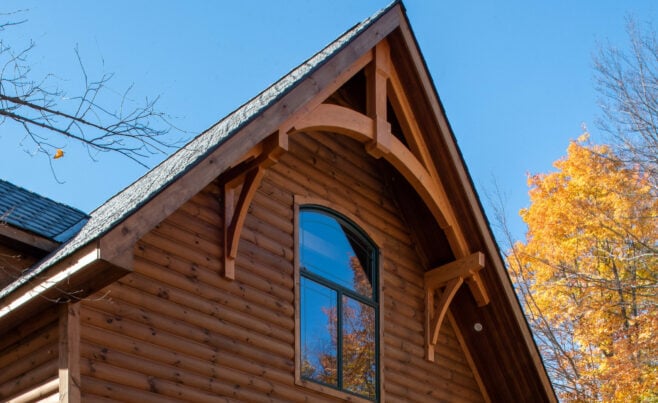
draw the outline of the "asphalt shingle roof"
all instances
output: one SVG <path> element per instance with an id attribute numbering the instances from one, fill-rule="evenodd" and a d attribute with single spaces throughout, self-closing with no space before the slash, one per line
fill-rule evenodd
<path id="1" fill-rule="evenodd" d="M 259 94 L 195 138 L 167 159 L 91 213 L 88 221 L 77 234 L 15 282 L 0 290 L 0 299 L 4 298 L 14 290 L 38 275 L 48 268 L 106 233 L 150 200 L 162 190 L 197 164 L 229 138 L 279 100 L 371 25 L 400 1 L 395 0 L 391 4 L 355 26 Z"/>
<path id="2" fill-rule="evenodd" d="M 56 202 L 50 199 L 0 179 L 0 221 L 60 243 L 69 240 L 79 230 L 89 217 L 84 212 L 64 204 Z"/>

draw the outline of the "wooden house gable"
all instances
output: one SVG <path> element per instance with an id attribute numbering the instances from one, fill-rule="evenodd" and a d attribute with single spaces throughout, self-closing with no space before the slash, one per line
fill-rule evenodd
<path id="1" fill-rule="evenodd" d="M 57 385 L 60 394 L 76 399 L 156 399 L 159 395 L 173 400 L 202 401 L 222 397 L 244 401 L 363 400 L 365 391 L 354 392 L 340 380 L 333 386 L 304 377 L 300 352 L 300 211 L 309 206 L 329 211 L 364 232 L 378 250 L 374 304 L 377 314 L 377 374 L 372 399 L 399 401 L 552 401 L 556 400 L 492 237 L 401 3 L 396 2 L 352 30 L 199 137 L 95 212 L 79 234 L 39 264 L 27 277 L 0 292 L 0 333 L 21 329 L 27 344 L 14 337 L 0 346 L 0 365 L 6 352 L 15 358 L 39 357 L 40 376 L 5 362 L 13 377 L 0 375 L 0 397 L 51 394 Z M 15 327 L 20 318 L 34 316 L 41 325 Z M 52 353 L 52 336 L 58 338 L 58 374 Z M 51 307 L 51 300 L 72 299 L 61 309 Z"/>

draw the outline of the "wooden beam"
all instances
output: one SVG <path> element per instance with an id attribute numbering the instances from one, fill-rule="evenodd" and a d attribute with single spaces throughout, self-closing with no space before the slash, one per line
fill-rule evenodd
<path id="1" fill-rule="evenodd" d="M 435 309 L 434 306 L 434 290 L 428 293 L 429 297 L 427 300 L 428 303 L 427 308 L 433 310 L 426 315 L 426 331 L 427 359 L 434 363 L 435 347 L 438 341 L 441 325 L 448 311 L 449 305 L 460 286 L 463 284 L 463 277 L 456 277 L 445 284 L 445 288 Z"/>
<path id="2" fill-rule="evenodd" d="M 47 252 L 51 252 L 59 246 L 60 244 L 51 240 L 18 228 L 14 227 L 9 224 L 1 223 L 0 221 L 0 237 L 5 237 L 22 244 Z"/>
<path id="3" fill-rule="evenodd" d="M 262 152 L 254 158 L 252 162 L 246 164 L 246 169 L 236 174 L 229 172 L 221 178 L 224 182 L 224 277 L 231 280 L 235 279 L 235 263 L 240 237 L 249 208 L 266 170 L 277 161 L 279 156 L 288 149 L 288 134 L 278 130 L 256 147 Z M 240 169 L 239 165 L 236 170 Z"/>
<path id="4" fill-rule="evenodd" d="M 225 242 L 224 259 L 224 276 L 229 279 L 235 279 L 235 262 L 241 232 L 249 207 L 266 169 L 259 166 L 245 173 L 241 189 L 236 202 L 236 195 L 237 181 L 233 181 L 225 184 L 225 195 L 224 199 L 225 209 L 224 242 Z"/>
<path id="5" fill-rule="evenodd" d="M 390 68 L 390 73 L 387 90 L 389 100 L 397 117 L 403 131 L 403 134 L 409 145 L 410 150 L 414 153 L 431 175 L 439 180 L 439 176 L 431 157 L 429 150 L 417 121 L 411 104 L 408 99 L 395 66 L 393 64 Z"/>
<path id="6" fill-rule="evenodd" d="M 366 151 L 374 157 L 379 158 L 390 152 L 391 126 L 387 119 L 387 93 L 386 89 L 389 76 L 390 64 L 390 50 L 387 41 L 383 40 L 374 47 L 374 60 L 371 62 L 366 70 L 366 97 L 367 115 L 372 119 L 374 124 L 373 131 L 373 140 L 366 144 Z"/>
<path id="7" fill-rule="evenodd" d="M 424 280 L 426 309 L 425 320 L 426 360 L 433 362 L 435 348 L 443 321 L 448 311 L 451 302 L 461 285 L 466 281 L 479 306 L 485 305 L 489 302 L 487 292 L 480 278 L 473 279 L 484 266 L 485 260 L 484 253 L 476 252 L 464 258 L 449 263 L 425 273 Z M 444 288 L 438 303 L 435 308 L 435 293 L 439 288 Z"/>
<path id="8" fill-rule="evenodd" d="M 290 127 L 286 133 L 290 134 L 302 132 L 325 131 L 345 135 L 363 143 L 375 139 L 373 119 L 352 109 L 337 105 L 331 104 L 321 104 L 307 114 L 299 117 Z"/>
<path id="9" fill-rule="evenodd" d="M 440 287 L 452 279 L 458 277 L 466 278 L 471 276 L 484 267 L 484 254 L 480 252 L 476 252 L 464 258 L 445 264 L 425 273 L 425 283 L 427 287 L 432 288 Z"/>
<path id="10" fill-rule="evenodd" d="M 390 133 L 380 136 L 382 139 L 386 135 L 389 151 L 382 156 L 412 185 L 446 234 L 448 240 L 455 256 L 459 258 L 468 255 L 469 251 L 465 238 L 459 229 L 453 210 L 448 201 L 446 192 L 441 185 L 425 168 L 412 152 L 399 140 Z M 330 104 L 321 104 L 308 114 L 300 117 L 286 133 L 291 134 L 301 132 L 324 131 L 345 135 L 366 144 L 376 139 L 374 119 L 348 108 Z"/>
<path id="11" fill-rule="evenodd" d="M 79 303 L 66 303 L 60 306 L 59 327 L 59 357 L 58 361 L 59 369 L 59 402 L 77 403 L 81 401 L 80 384 L 80 326 Z"/>

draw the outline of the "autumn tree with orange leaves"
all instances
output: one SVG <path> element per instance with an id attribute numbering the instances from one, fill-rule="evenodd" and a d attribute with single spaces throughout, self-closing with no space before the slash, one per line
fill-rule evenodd
<path id="1" fill-rule="evenodd" d="M 507 257 L 509 267 L 559 397 L 567 401 L 658 401 L 658 309 L 658 200 L 646 171 L 626 164 L 608 147 L 587 144 L 587 136 L 569 144 L 566 157 L 554 163 L 556 172 L 528 177 L 531 206 L 520 213 L 528 228 L 525 242 L 516 243 Z"/>

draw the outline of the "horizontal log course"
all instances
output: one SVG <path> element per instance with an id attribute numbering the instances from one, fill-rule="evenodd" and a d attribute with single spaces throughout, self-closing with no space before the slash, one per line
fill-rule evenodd
<path id="1" fill-rule="evenodd" d="M 394 217 L 399 213 L 388 192 L 381 174 L 382 165 L 377 163 L 370 165 L 366 168 L 357 168 L 346 160 L 349 156 L 338 156 L 336 161 L 324 161 L 310 151 L 302 145 L 295 156 L 295 163 L 311 171 L 320 183 L 336 183 L 338 188 L 343 184 L 343 195 L 351 195 L 360 200 L 366 207 L 375 209 L 391 225 L 396 225 L 396 221 L 386 217 Z M 312 137 L 323 139 L 327 136 L 315 135 Z"/>
<path id="2" fill-rule="evenodd" d="M 58 370 L 57 356 L 53 359 L 42 360 L 34 361 L 26 370 L 22 362 L 19 365 L 10 367 L 9 370 L 12 370 L 12 375 L 6 374 L 6 380 L 0 384 L 0 400 L 4 401 L 10 397 L 23 393 L 34 386 L 50 380 L 57 376 Z M 21 369 L 17 374 L 13 370 L 19 368 Z"/>
<path id="3" fill-rule="evenodd" d="M 18 361 L 23 360 L 33 352 L 41 349 L 45 346 L 52 346 L 57 344 L 58 329 L 54 323 L 50 323 L 48 326 L 28 336 L 19 343 L 18 343 L 4 351 L 0 352 L 0 380 L 4 379 L 4 373 L 3 368 L 16 363 Z"/>
<path id="4" fill-rule="evenodd" d="M 384 302 L 391 304 L 392 308 L 399 310 L 397 311 L 408 313 L 407 317 L 411 318 L 420 316 L 420 322 L 422 324 L 424 307 L 420 295 L 416 294 L 416 287 L 409 286 L 405 285 L 405 287 L 395 287 L 388 283 L 389 280 L 394 277 L 388 271 L 384 271 L 384 284 L 386 285 Z"/>
<path id="5" fill-rule="evenodd" d="M 269 171 L 267 171 L 252 202 L 253 208 L 249 212 L 258 218 L 269 221 L 275 226 L 289 233 L 293 232 L 293 197 L 287 190 L 285 191 L 274 184 L 268 178 Z"/>
<path id="6" fill-rule="evenodd" d="M 29 352 L 18 360 L 9 363 L 0 369 L 0 381 L 5 382 L 15 378 L 18 378 L 25 374 L 29 374 L 33 369 L 51 361 L 57 362 L 58 356 L 58 351 L 57 338 L 53 342 L 46 344 L 35 350 Z"/>
<path id="7" fill-rule="evenodd" d="M 269 320 L 292 327 L 294 310 L 293 306 L 274 299 L 269 295 L 242 284 L 238 283 L 219 289 L 200 283 L 196 285 L 195 291 L 202 294 L 205 299 L 216 304 L 218 303 L 264 320 Z M 143 274 L 136 274 L 122 278 L 121 283 L 129 285 L 164 299 L 173 299 L 178 302 L 187 301 L 184 305 L 194 304 L 194 300 L 199 299 L 199 295 L 183 291 L 175 285 L 171 285 L 157 281 L 158 277 L 148 277 Z"/>
<path id="8" fill-rule="evenodd" d="M 435 401 L 466 402 L 470 401 L 475 402 L 483 401 L 482 400 L 478 390 L 465 387 L 455 384 L 452 379 L 452 372 L 439 368 L 429 367 L 424 371 L 420 371 L 416 369 L 412 372 L 410 371 L 411 363 L 405 365 L 404 361 L 394 360 L 387 360 L 386 365 L 389 370 L 399 375 L 393 377 L 389 375 L 386 379 L 386 388 L 392 388 L 391 392 L 395 393 L 396 389 L 404 389 L 408 394 L 404 400 L 407 401 L 426 401 L 431 402 Z M 385 354 L 389 354 L 388 348 Z"/>
<path id="9" fill-rule="evenodd" d="M 435 364 L 422 362 L 424 355 L 424 351 L 422 344 L 412 343 L 408 340 L 390 334 L 386 334 L 385 341 L 386 351 L 393 351 L 392 357 L 388 358 L 404 357 L 404 367 L 411 371 L 415 370 L 428 374 L 433 374 L 434 364 L 445 371 L 450 371 L 449 380 L 458 377 L 466 377 L 468 381 L 457 382 L 472 388 L 474 379 L 468 364 L 463 357 L 463 354 L 447 355 L 437 354 L 437 359 Z M 444 376 L 448 373 L 444 372 Z"/>
<path id="10" fill-rule="evenodd" d="M 194 203 L 194 201 L 188 201 L 178 208 L 182 211 L 188 215 L 207 223 L 222 228 L 224 223 L 222 215 L 219 214 L 221 210 L 217 210 L 201 205 Z"/>
<path id="11" fill-rule="evenodd" d="M 202 374 L 186 371 L 181 368 L 168 365 L 139 356 L 87 344 L 83 344 L 80 351 L 86 359 L 82 360 L 83 365 L 89 365 L 88 371 L 104 380 L 104 372 L 106 363 L 112 369 L 116 368 L 130 371 L 133 376 L 143 378 L 147 383 L 145 388 L 155 392 L 190 401 L 199 401 L 194 399 L 206 397 L 210 394 L 214 396 L 228 396 L 246 401 L 264 401 L 263 397 L 273 394 L 273 383 L 218 365 L 214 366 L 208 374 Z M 118 383 L 126 383 L 125 379 L 115 378 L 111 381 Z M 158 388 L 160 382 L 165 385 L 169 386 L 169 392 L 164 388 Z M 174 390 L 173 384 L 181 389 L 170 395 Z M 249 385 L 249 388 L 235 387 L 237 385 Z"/>
<path id="12" fill-rule="evenodd" d="M 286 321 L 276 322 L 277 316 L 267 313 L 269 321 L 246 314 L 242 311 L 233 309 L 227 306 L 221 306 L 209 299 L 203 298 L 203 284 L 199 288 L 199 294 L 188 293 L 175 289 L 168 290 L 164 288 L 158 288 L 168 294 L 165 300 L 156 295 L 147 295 L 140 292 L 141 288 L 136 289 L 118 284 L 112 288 L 111 298 L 119 303 L 124 301 L 151 311 L 166 314 L 170 317 L 211 329 L 216 328 L 211 325 L 217 322 L 226 323 L 232 323 L 266 336 L 288 343 L 292 343 L 293 331 L 292 319 L 283 317 Z"/>
<path id="13" fill-rule="evenodd" d="M 426 393 L 422 393 L 423 389 L 419 390 L 412 387 L 403 385 L 398 382 L 398 378 L 386 383 L 386 399 L 392 401 L 407 401 L 432 403 L 438 401 L 444 402 L 471 403 L 481 402 L 483 399 L 470 399 L 455 395 L 448 392 L 443 392 L 436 390 L 426 391 Z"/>
<path id="14" fill-rule="evenodd" d="M 6 400 L 9 403 L 20 403 L 37 402 L 43 403 L 52 401 L 53 402 L 59 402 L 59 380 L 56 376 L 55 378 L 45 381 L 39 385 L 31 386 L 28 390 L 17 395 L 12 396 Z"/>
<path id="15" fill-rule="evenodd" d="M 217 242 L 222 240 L 222 233 L 221 226 L 204 221 L 190 215 L 181 209 L 179 209 L 168 217 L 164 221 L 181 229 L 211 242 Z"/>
<path id="16" fill-rule="evenodd" d="M 423 289 L 423 267 L 419 261 L 406 259 L 400 254 L 387 252 L 383 262 L 386 275 L 393 275 L 400 278 L 398 285 L 409 283 L 407 287 L 417 287 L 417 289 Z M 424 295 L 423 291 L 418 295 Z"/>
<path id="17" fill-rule="evenodd" d="M 209 186 L 191 198 L 191 201 L 196 204 L 206 207 L 210 209 L 214 209 L 221 205 L 220 199 L 223 192 L 222 187 L 216 182 L 218 181 L 213 181 Z"/>
<path id="18" fill-rule="evenodd" d="M 130 402 L 145 402 L 180 403 L 180 399 L 178 399 L 162 395 L 157 395 L 149 391 L 116 383 L 106 380 L 90 376 L 81 376 L 81 383 L 83 387 L 82 401 L 103 402 L 115 402 L 119 401 Z M 217 398 L 217 402 L 230 402 L 228 398 L 222 399 Z"/>
<path id="19" fill-rule="evenodd" d="M 397 296 L 392 296 L 390 292 L 387 294 L 384 302 L 385 310 L 395 316 L 399 316 L 409 321 L 417 321 L 422 319 L 422 311 L 414 308 L 406 304 L 399 299 L 395 298 Z M 400 296 L 405 294 L 399 293 Z"/>
<path id="20" fill-rule="evenodd" d="M 296 138 L 302 143 L 310 144 L 309 141 L 313 141 L 330 152 L 335 153 L 337 157 L 336 164 L 340 165 L 344 171 L 349 172 L 353 171 L 362 173 L 375 180 L 381 183 L 372 187 L 377 189 L 383 185 L 380 168 L 381 164 L 366 155 L 364 144 L 341 135 L 336 135 L 332 133 L 320 131 L 305 135 L 306 140 L 301 136 Z M 393 207 L 395 204 L 389 196 L 386 204 L 391 206 L 391 211 L 397 213 L 397 208 Z"/>
<path id="21" fill-rule="evenodd" d="M 424 351 L 421 345 L 410 342 L 413 340 L 405 339 L 392 333 L 386 335 L 384 339 L 383 344 L 389 348 L 394 349 L 404 354 L 410 354 L 415 357 L 423 357 Z M 425 365 L 420 365 L 423 367 L 428 367 Z"/>
<path id="22" fill-rule="evenodd" d="M 160 239 L 165 239 L 174 243 L 179 246 L 174 250 L 168 250 L 171 252 L 177 252 L 183 249 L 187 249 L 205 256 L 208 255 L 219 259 L 223 253 L 221 246 L 215 241 L 209 241 L 196 236 L 172 225 L 166 221 L 161 223 L 152 230 L 150 234 L 157 236 Z"/>
<path id="23" fill-rule="evenodd" d="M 384 309 L 384 320 L 391 325 L 396 326 L 401 326 L 415 333 L 418 332 L 422 332 L 424 328 L 423 327 L 421 322 L 420 324 L 417 320 L 413 320 L 410 318 L 406 320 L 408 318 L 401 317 L 395 313 L 395 311 Z"/>
<path id="24" fill-rule="evenodd" d="M 205 254 L 201 251 L 186 247 L 165 237 L 159 236 L 154 230 L 144 236 L 140 241 L 140 245 L 142 243 L 154 246 L 170 255 L 174 255 L 191 263 L 201 266 L 207 267 L 218 271 L 219 267 L 223 264 L 223 260 L 221 256 L 214 256 L 207 254 Z"/>
<path id="25" fill-rule="evenodd" d="M 160 316 L 153 315 L 153 319 L 159 327 L 150 326 L 130 319 L 124 319 L 110 313 L 95 310 L 88 306 L 84 311 L 85 326 L 94 326 L 102 329 L 110 334 L 130 334 L 130 337 L 142 343 L 148 343 L 212 362 L 219 362 L 224 354 L 228 352 L 241 356 L 246 360 L 259 361 L 271 367 L 286 371 L 291 369 L 293 365 L 292 359 L 278 356 L 233 338 L 217 334 L 205 338 L 187 334 L 184 329 L 177 329 L 177 322 Z M 107 340 L 111 343 L 111 338 Z"/>
<path id="26" fill-rule="evenodd" d="M 85 349 L 85 357 L 90 358 L 102 359 L 105 350 L 109 350 L 107 343 L 108 337 L 112 338 L 111 349 L 121 352 L 135 355 L 178 368 L 182 371 L 186 371 L 206 376 L 213 373 L 218 366 L 229 368 L 256 377 L 270 380 L 274 382 L 285 384 L 291 382 L 292 376 L 290 370 L 283 370 L 271 367 L 263 363 L 248 359 L 232 351 L 222 351 L 220 356 L 213 352 L 212 359 L 208 359 L 211 356 L 200 357 L 158 345 L 143 342 L 125 335 L 121 335 L 92 326 L 86 326 L 82 344 L 90 344 Z M 94 355 L 87 354 L 90 350 Z"/>
<path id="27" fill-rule="evenodd" d="M 252 243 L 254 245 L 273 254 L 280 256 L 287 260 L 292 260 L 294 257 L 292 247 L 292 239 L 285 239 L 285 245 L 283 240 L 272 239 L 263 234 L 258 232 L 246 225 L 242 228 L 242 234 L 240 242 L 240 246 L 246 242 Z"/>
<path id="28" fill-rule="evenodd" d="M 254 234 L 258 234 L 263 236 L 274 242 L 279 244 L 285 248 L 292 249 L 293 245 L 293 225 L 292 221 L 287 222 L 285 226 L 287 228 L 280 228 L 272 224 L 271 222 L 275 215 L 264 209 L 259 209 L 256 201 L 252 202 L 253 211 L 259 211 L 265 217 L 259 218 L 253 213 L 249 213 L 245 220 L 245 228 L 251 230 Z"/>
<path id="29" fill-rule="evenodd" d="M 271 168 L 267 170 L 261 182 L 258 192 L 264 197 L 263 199 L 268 201 L 272 211 L 276 211 L 281 218 L 292 222 L 293 218 L 293 211 L 294 199 L 292 191 L 286 187 L 281 187 L 278 182 L 273 180 L 270 175 L 270 173 L 275 171 Z"/>
<path id="30" fill-rule="evenodd" d="M 192 263 L 186 262 L 175 256 L 169 256 L 150 245 L 140 244 L 138 256 L 136 260 L 136 271 L 148 277 L 155 278 L 186 291 L 194 293 L 208 292 L 211 294 L 202 294 L 210 298 L 222 289 L 228 287 L 237 287 L 224 279 L 216 272 L 202 266 L 198 266 Z M 283 285 L 274 282 L 280 280 L 279 276 L 270 274 L 271 268 L 264 265 L 249 265 L 245 267 L 244 262 L 240 260 L 242 270 L 245 270 L 245 274 L 240 281 L 258 290 L 271 296 L 279 301 L 287 301 L 292 303 L 293 293 L 291 289 L 284 286 L 293 283 L 291 279 Z"/>
<path id="31" fill-rule="evenodd" d="M 313 143 L 309 143 L 305 144 L 305 141 L 299 141 L 292 152 L 294 153 L 295 157 L 304 163 L 309 169 L 313 169 L 320 182 L 330 181 L 355 185 L 351 188 L 355 195 L 382 210 L 382 214 L 386 214 L 393 215 L 397 213 L 397 208 L 390 202 L 379 173 L 375 171 L 375 177 L 362 170 L 360 170 L 347 163 L 344 157 L 329 153 L 326 148 L 322 147 L 319 143 L 315 142 L 320 148 L 316 151 L 325 150 L 321 155 L 309 149 Z M 332 159 L 327 161 L 321 157 L 328 156 Z"/>
<path id="32" fill-rule="evenodd" d="M 394 340 L 403 340 L 405 343 L 414 344 L 419 342 L 419 340 L 424 341 L 424 336 L 420 330 L 414 330 L 407 327 L 401 325 L 400 322 L 386 322 L 384 329 L 384 338 L 385 340 L 392 336 Z"/>
<path id="33" fill-rule="evenodd" d="M 405 229 L 400 223 L 396 225 L 395 220 L 388 219 L 386 215 L 381 214 L 381 207 L 373 201 L 361 197 L 348 189 L 357 185 L 353 183 L 343 184 L 336 181 L 330 181 L 326 174 L 318 172 L 312 167 L 297 160 L 275 165 L 271 170 L 277 174 L 295 194 L 306 195 L 312 195 L 342 206 L 365 222 L 369 223 L 383 234 L 388 234 L 397 238 L 409 238 Z M 314 176 L 324 176 L 320 182 Z M 358 200 L 358 205 L 354 202 Z"/>
<path id="34" fill-rule="evenodd" d="M 209 401 L 217 397 L 210 392 L 204 392 L 194 389 L 185 387 L 179 383 L 167 381 L 154 377 L 124 368 L 119 367 L 98 361 L 83 359 L 80 364 L 81 370 L 86 374 L 93 374 L 94 379 L 108 381 L 116 385 L 120 385 L 127 386 L 135 390 L 140 390 L 145 392 L 131 395 L 128 400 L 133 401 L 137 399 L 148 401 L 165 401 L 169 400 L 174 401 Z M 147 391 L 152 393 L 144 393 Z"/>
<path id="35" fill-rule="evenodd" d="M 289 290 L 293 290 L 293 261 L 284 257 L 263 250 L 251 243 L 247 242 L 242 244 L 236 262 L 237 266 L 246 268 L 250 271 L 256 273 L 271 283 L 285 288 Z"/>
<path id="36" fill-rule="evenodd" d="M 22 322 L 16 327 L 11 330 L 7 333 L 0 336 L 0 355 L 6 349 L 11 348 L 15 345 L 19 344 L 32 337 L 34 333 L 40 332 L 45 328 L 56 325 L 58 318 L 56 307 L 46 309 L 38 314 Z"/>
<path id="37" fill-rule="evenodd" d="M 227 321 L 219 314 L 222 308 L 217 308 L 215 316 L 204 314 L 180 305 L 167 299 L 160 299 L 151 295 L 138 293 L 125 286 L 113 287 L 113 301 L 92 301 L 89 305 L 99 309 L 106 309 L 118 316 L 142 321 L 152 327 L 165 329 L 173 333 L 178 332 L 181 337 L 188 337 L 201 343 L 211 343 L 216 335 L 223 335 L 278 355 L 292 357 L 292 351 L 291 342 L 285 342 L 274 339 L 270 336 L 275 335 L 291 339 L 291 332 L 280 331 L 273 326 L 269 329 L 272 334 L 268 336 Z M 170 289 L 170 297 L 174 297 L 174 292 Z M 149 308 L 139 308 L 141 306 Z"/>

